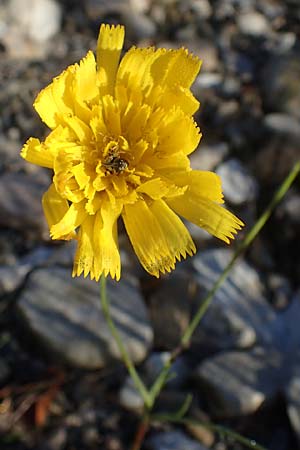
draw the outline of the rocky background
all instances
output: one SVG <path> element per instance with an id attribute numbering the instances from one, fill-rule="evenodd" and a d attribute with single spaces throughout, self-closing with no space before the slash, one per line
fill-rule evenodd
<path id="1" fill-rule="evenodd" d="M 71 280 L 73 244 L 50 243 L 41 208 L 41 196 L 49 184 L 50 172 L 28 164 L 19 157 L 20 147 L 29 136 L 44 137 L 47 131 L 32 108 L 34 96 L 69 64 L 77 61 L 95 46 L 100 22 L 126 24 L 126 49 L 132 45 L 176 47 L 185 46 L 204 60 L 202 70 L 194 85 L 195 94 L 202 102 L 197 118 L 204 135 L 200 148 L 192 156 L 194 168 L 217 171 L 222 177 L 227 205 L 245 221 L 248 230 L 268 203 L 277 187 L 300 156 L 300 1 L 294 0 L 0 0 L 0 391 L 0 450 L 58 450 L 129 449 L 138 423 L 141 401 L 118 358 L 118 353 L 101 314 L 98 284 L 82 278 Z M 194 337 L 191 348 L 178 359 L 173 368 L 175 375 L 158 400 L 157 411 L 176 411 L 190 391 L 193 396 L 190 415 L 201 420 L 208 419 L 255 439 L 270 450 L 293 450 L 300 447 L 300 201 L 298 180 L 247 253 L 237 264 L 215 299 Z M 199 249 L 197 256 L 178 265 L 175 272 L 156 281 L 139 267 L 125 235 L 121 236 L 123 278 L 119 284 L 108 283 L 113 316 L 121 331 L 123 339 L 146 382 L 153 380 L 169 351 L 175 347 L 191 316 L 230 257 L 232 250 L 200 230 L 189 227 Z M 240 450 L 243 446 L 203 428 L 157 425 L 148 434 L 143 448 L 147 450 Z"/>

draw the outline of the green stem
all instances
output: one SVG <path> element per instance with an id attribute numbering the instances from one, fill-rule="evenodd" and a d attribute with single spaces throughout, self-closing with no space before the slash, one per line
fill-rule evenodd
<path id="1" fill-rule="evenodd" d="M 271 215 L 274 209 L 284 196 L 296 178 L 300 171 L 300 161 L 294 165 L 294 166 L 275 194 L 267 208 L 248 233 L 235 252 L 230 261 L 202 302 L 195 315 L 182 336 L 180 344 L 171 354 L 168 360 L 166 361 L 162 370 L 150 388 L 150 395 L 154 404 L 154 400 L 158 396 L 167 380 L 172 363 L 183 350 L 188 347 L 192 336 L 204 315 L 209 307 L 214 296 L 228 275 L 239 256 L 246 250 L 261 230 Z"/>
<path id="2" fill-rule="evenodd" d="M 231 430 L 226 427 L 219 425 L 212 424 L 208 422 L 202 422 L 194 419 L 186 418 L 178 418 L 168 414 L 158 414 L 151 417 L 151 421 L 155 420 L 159 422 L 169 422 L 178 423 L 183 425 L 187 425 L 198 426 L 200 425 L 217 433 L 221 436 L 229 437 L 235 441 L 240 443 L 249 448 L 257 450 L 267 450 L 266 448 L 256 443 L 256 441 L 246 438 L 238 433 Z"/>
<path id="3" fill-rule="evenodd" d="M 143 400 L 146 407 L 149 408 L 152 406 L 152 400 L 147 389 L 144 384 L 137 372 L 127 351 L 124 345 L 117 329 L 110 315 L 109 302 L 108 295 L 107 297 L 106 279 L 104 275 L 102 275 L 100 281 L 101 302 L 103 313 L 112 335 L 115 340 L 121 355 L 123 361 L 133 381 Z"/>

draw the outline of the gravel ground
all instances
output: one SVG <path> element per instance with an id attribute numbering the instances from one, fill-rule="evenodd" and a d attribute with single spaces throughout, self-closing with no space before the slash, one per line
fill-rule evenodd
<path id="1" fill-rule="evenodd" d="M 84 279 L 70 279 L 74 245 L 50 242 L 40 203 L 41 197 L 49 184 L 51 173 L 22 161 L 18 153 L 29 136 L 43 137 L 48 133 L 31 106 L 36 94 L 68 65 L 77 61 L 90 49 L 95 50 L 99 23 L 123 23 L 126 27 L 125 47 L 154 45 L 172 48 L 187 47 L 203 60 L 203 67 L 192 89 L 202 105 L 196 118 L 203 132 L 200 148 L 192 156 L 192 167 L 204 170 L 214 170 L 221 175 L 227 206 L 251 227 L 295 162 L 300 160 L 300 3 L 296 0 L 103 0 L 2 0 L 0 4 L 0 382 L 0 450 L 91 450 L 96 449 L 121 450 L 130 448 L 140 416 L 141 401 L 120 361 L 100 309 L 96 284 Z M 190 392 L 193 397 L 189 415 L 200 420 L 211 420 L 256 440 L 270 450 L 292 450 L 300 448 L 300 196 L 298 179 L 251 248 L 239 262 L 214 300 L 211 308 L 196 331 L 191 347 L 173 365 L 174 377 L 159 398 L 157 411 L 176 411 Z M 178 344 L 180 336 L 204 295 L 230 258 L 231 250 L 190 225 L 190 231 L 198 247 L 197 256 L 180 264 L 174 273 L 154 282 L 138 265 L 125 234 L 121 235 L 124 280 L 108 284 L 115 320 L 120 326 L 122 337 L 146 383 L 151 383 L 169 352 Z M 238 450 L 244 447 L 226 436 L 215 434 L 205 427 L 165 425 L 152 427 L 146 437 L 144 450 Z"/>

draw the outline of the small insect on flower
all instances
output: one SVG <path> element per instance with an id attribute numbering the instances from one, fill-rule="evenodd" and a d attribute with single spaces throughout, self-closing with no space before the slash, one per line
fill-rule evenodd
<path id="1" fill-rule="evenodd" d="M 44 142 L 31 137 L 23 147 L 21 155 L 29 162 L 53 169 L 53 181 L 42 200 L 52 239 L 76 239 L 78 244 L 74 261 L 73 276 L 85 275 L 98 280 L 102 274 L 120 279 L 121 265 L 118 243 L 117 221 L 121 216 L 135 252 L 145 270 L 156 277 L 175 268 L 176 261 L 196 252 L 195 244 L 179 215 L 203 228 L 228 244 L 243 224 L 238 218 L 221 206 L 223 199 L 220 179 L 215 173 L 190 169 L 189 156 L 198 146 L 202 133 L 192 117 L 199 107 L 199 103 L 189 89 L 200 69 L 201 61 L 182 47 L 177 50 L 132 47 L 120 60 L 125 31 L 123 26 L 101 25 L 97 45 L 96 58 L 91 51 L 77 64 L 70 66 L 41 91 L 34 102 L 35 109 L 51 131 Z"/>

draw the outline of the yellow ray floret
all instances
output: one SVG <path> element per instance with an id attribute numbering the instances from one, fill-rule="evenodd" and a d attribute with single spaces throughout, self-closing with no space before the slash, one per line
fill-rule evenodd
<path id="1" fill-rule="evenodd" d="M 189 155 L 198 148 L 201 132 L 193 117 L 200 104 L 189 89 L 200 70 L 201 60 L 184 49 L 173 50 L 149 48 L 131 48 L 121 59 L 125 30 L 123 26 L 101 25 L 97 43 L 96 58 L 91 50 L 78 64 L 71 65 L 38 94 L 34 104 L 36 111 L 51 130 L 45 141 L 30 137 L 20 153 L 27 161 L 53 170 L 53 182 L 43 197 L 43 206 L 52 239 L 77 239 L 77 248 L 74 260 L 73 276 L 89 276 L 97 281 L 102 274 L 119 280 L 121 273 L 121 262 L 118 241 L 117 219 L 121 216 L 135 253 L 145 270 L 156 277 L 174 269 L 177 261 L 195 253 L 196 249 L 191 236 L 179 217 L 179 215 L 203 228 L 213 235 L 228 243 L 244 224 L 222 206 L 223 198 L 220 178 L 215 173 L 191 170 Z"/>

